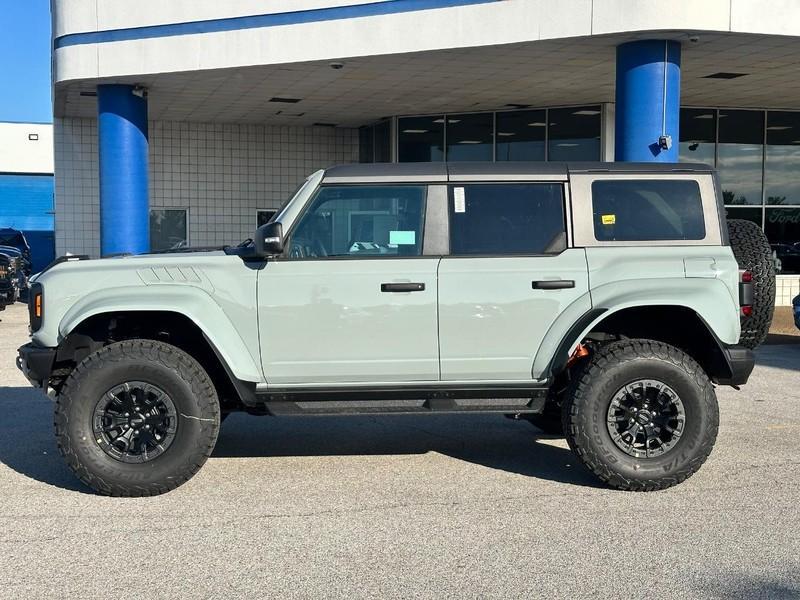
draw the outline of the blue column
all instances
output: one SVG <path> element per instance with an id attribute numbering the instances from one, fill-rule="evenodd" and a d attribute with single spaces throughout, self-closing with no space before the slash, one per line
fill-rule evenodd
<path id="1" fill-rule="evenodd" d="M 678 162 L 680 99 L 680 68 L 681 48 L 679 42 L 664 40 L 642 40 L 623 44 L 617 47 L 616 70 L 616 90 L 615 157 L 617 161 Z M 671 136 L 671 148 L 667 149 L 659 144 L 659 137 Z"/>
<path id="2" fill-rule="evenodd" d="M 101 256 L 122 253 L 141 254 L 149 251 L 148 145 L 147 101 L 143 94 L 135 95 L 133 85 L 98 85 L 97 89 L 98 107 L 99 161 L 100 219 Z"/>

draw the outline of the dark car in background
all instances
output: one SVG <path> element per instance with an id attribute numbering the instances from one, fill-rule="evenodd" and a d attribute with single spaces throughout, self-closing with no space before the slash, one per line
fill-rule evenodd
<path id="1" fill-rule="evenodd" d="M 4 310 L 7 305 L 14 303 L 16 294 L 13 283 L 13 273 L 10 266 L 10 261 L 9 257 L 3 254 L 0 254 L 0 310 Z"/>
<path id="2" fill-rule="evenodd" d="M 5 228 L 0 230 L 0 255 L 3 259 L 6 273 L 2 278 L 2 288 L 0 292 L 3 296 L 2 303 L 9 304 L 18 300 L 27 301 L 27 294 L 29 286 L 28 280 L 32 272 L 31 249 L 23 232 L 13 229 Z"/>
<path id="3" fill-rule="evenodd" d="M 793 299 L 793 307 L 794 321 L 797 328 L 800 329 L 800 294 Z"/>
<path id="4" fill-rule="evenodd" d="M 780 266 L 775 270 L 779 272 L 795 272 L 800 271 L 800 242 L 791 244 L 783 243 L 772 244 L 771 247 Z"/>
<path id="5" fill-rule="evenodd" d="M 26 272 L 26 276 L 30 276 L 31 272 L 32 259 L 30 246 L 24 233 L 18 230 L 10 228 L 0 228 L 0 253 L 7 253 L 6 250 L 11 249 L 15 249 L 22 258 Z"/>

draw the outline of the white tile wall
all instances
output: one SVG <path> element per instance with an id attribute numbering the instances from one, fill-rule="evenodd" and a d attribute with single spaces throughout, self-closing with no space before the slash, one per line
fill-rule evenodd
<path id="1" fill-rule="evenodd" d="M 800 295 L 800 275 L 778 275 L 776 278 L 776 306 L 792 306 L 792 300 L 795 296 Z"/>
<path id="2" fill-rule="evenodd" d="M 306 176 L 317 169 L 339 163 L 355 162 L 358 158 L 358 137 L 356 129 L 247 125 L 158 121 L 150 123 L 150 207 L 188 208 L 189 212 L 189 236 L 191 245 L 218 245 L 237 242 L 251 236 L 256 225 L 256 210 L 277 208 Z M 68 252 L 99 255 L 99 207 L 97 140 L 96 120 L 68 118 L 55 120 L 56 254 Z"/>

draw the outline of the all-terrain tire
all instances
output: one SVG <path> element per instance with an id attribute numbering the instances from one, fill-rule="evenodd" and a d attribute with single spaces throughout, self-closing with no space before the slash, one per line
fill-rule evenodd
<path id="1" fill-rule="evenodd" d="M 563 403 L 564 428 L 568 444 L 587 468 L 608 485 L 621 490 L 648 491 L 663 489 L 680 483 L 696 472 L 709 456 L 717 436 L 719 413 L 714 389 L 706 374 L 696 361 L 678 348 L 656 341 L 640 339 L 632 339 L 615 342 L 599 347 L 574 380 Z M 663 382 L 678 394 L 685 410 L 685 420 L 682 432 L 675 445 L 659 456 L 635 457 L 624 452 L 613 440 L 606 423 L 612 399 L 628 384 L 643 379 Z"/>
<path id="2" fill-rule="evenodd" d="M 750 221 L 733 219 L 727 221 L 731 246 L 740 268 L 748 270 L 752 273 L 754 290 L 753 309 L 752 315 L 742 320 L 740 344 L 753 350 L 766 339 L 773 317 L 776 291 L 775 276 L 775 268 L 769 243 L 764 233 L 758 225 Z"/>
<path id="3" fill-rule="evenodd" d="M 90 355 L 78 364 L 66 380 L 57 398 L 54 422 L 59 451 L 78 478 L 99 493 L 112 496 L 149 496 L 167 492 L 189 480 L 202 466 L 213 450 L 220 427 L 220 408 L 215 388 L 207 373 L 193 357 L 174 346 L 158 341 L 137 339 L 110 344 Z M 95 407 L 113 388 L 129 381 L 138 381 L 157 386 L 169 396 L 175 408 L 177 424 L 171 443 L 162 454 L 146 462 L 135 463 L 123 462 L 105 452 L 96 438 L 93 427 Z"/>

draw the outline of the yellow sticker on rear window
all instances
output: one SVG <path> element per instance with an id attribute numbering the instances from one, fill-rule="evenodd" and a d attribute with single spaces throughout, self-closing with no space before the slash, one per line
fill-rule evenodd
<path id="1" fill-rule="evenodd" d="M 604 215 L 601 215 L 601 221 L 603 225 L 614 225 L 616 221 L 616 216 L 613 214 L 608 214 Z"/>

